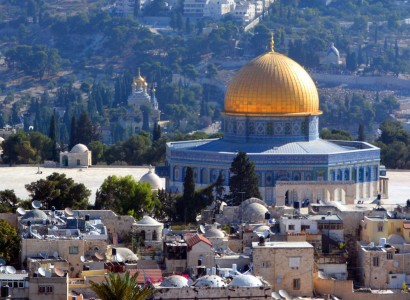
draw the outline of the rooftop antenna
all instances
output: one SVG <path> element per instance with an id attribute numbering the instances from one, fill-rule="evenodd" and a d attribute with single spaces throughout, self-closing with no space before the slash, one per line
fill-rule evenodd
<path id="1" fill-rule="evenodd" d="M 40 201 L 38 200 L 33 200 L 31 204 L 34 209 L 39 209 L 42 205 Z"/>
<path id="2" fill-rule="evenodd" d="M 20 207 L 18 207 L 17 210 L 16 210 L 19 215 L 24 215 L 26 212 L 24 208 Z"/>

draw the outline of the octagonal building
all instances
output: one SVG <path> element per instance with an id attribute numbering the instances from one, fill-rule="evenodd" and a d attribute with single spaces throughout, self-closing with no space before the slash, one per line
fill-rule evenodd
<path id="1" fill-rule="evenodd" d="M 263 199 L 267 204 L 290 205 L 296 201 L 338 201 L 345 204 L 351 204 L 358 200 L 374 199 L 378 194 L 384 193 L 379 184 L 380 149 L 366 142 L 354 141 L 333 141 L 319 139 L 319 118 L 322 113 L 319 109 L 319 98 L 316 86 L 310 76 L 298 63 L 283 55 L 275 52 L 272 40 L 271 51 L 257 57 L 244 66 L 231 81 L 226 92 L 224 107 L 223 138 L 202 140 L 171 142 L 167 143 L 166 165 L 157 168 L 158 175 L 166 177 L 166 186 L 168 190 L 182 192 L 186 168 L 193 167 L 196 188 L 204 187 L 216 180 L 221 171 L 223 175 L 227 192 L 231 163 L 238 152 L 245 152 L 254 163 L 259 180 L 259 188 Z"/>

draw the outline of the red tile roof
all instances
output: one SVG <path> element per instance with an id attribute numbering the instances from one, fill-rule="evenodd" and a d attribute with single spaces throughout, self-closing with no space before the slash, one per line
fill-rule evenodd
<path id="1" fill-rule="evenodd" d="M 185 236 L 186 240 L 186 242 L 189 248 L 191 248 L 195 245 L 200 242 L 203 242 L 207 244 L 212 247 L 212 243 L 205 237 L 201 234 L 196 234 L 192 236 Z"/>
<path id="2" fill-rule="evenodd" d="M 139 269 L 132 269 L 134 270 L 129 270 L 131 276 L 138 272 L 137 282 L 138 284 L 142 284 L 146 283 L 146 282 L 145 278 L 149 278 L 149 280 L 153 283 L 155 283 L 161 281 L 163 276 L 162 275 L 162 271 L 159 269 L 143 269 L 145 270 Z"/>

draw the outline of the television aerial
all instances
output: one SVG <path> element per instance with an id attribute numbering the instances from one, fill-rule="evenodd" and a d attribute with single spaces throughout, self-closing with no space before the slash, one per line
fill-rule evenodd
<path id="1" fill-rule="evenodd" d="M 31 204 L 34 209 L 39 209 L 42 205 L 40 201 L 38 200 L 33 200 Z"/>
<path id="2" fill-rule="evenodd" d="M 16 273 L 16 269 L 12 266 L 6 266 L 6 273 L 10 274 L 14 274 Z"/>
<path id="3" fill-rule="evenodd" d="M 58 268 L 55 268 L 55 274 L 56 272 L 57 276 L 62 277 L 64 277 L 65 273 L 64 271 Z"/>
<path id="4" fill-rule="evenodd" d="M 20 207 L 18 207 L 17 210 L 16 210 L 19 215 L 24 215 L 26 212 L 24 208 Z"/>

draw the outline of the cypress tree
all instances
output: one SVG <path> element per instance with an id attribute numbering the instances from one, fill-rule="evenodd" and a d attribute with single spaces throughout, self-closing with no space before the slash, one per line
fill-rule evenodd
<path id="1" fill-rule="evenodd" d="M 77 125 L 76 118 L 73 114 L 71 121 L 70 136 L 69 150 L 70 149 L 77 144 L 78 144 L 78 130 Z"/>
<path id="2" fill-rule="evenodd" d="M 232 175 L 229 179 L 229 184 L 230 194 L 227 199 L 230 205 L 238 205 L 244 200 L 252 197 L 261 198 L 260 192 L 258 187 L 259 181 L 258 177 L 255 171 L 255 166 L 253 162 L 251 162 L 249 158 L 245 152 L 239 152 L 232 162 L 231 166 L 230 171 Z"/>
<path id="3" fill-rule="evenodd" d="M 365 141 L 366 139 L 365 135 L 364 124 L 361 123 L 359 126 L 358 131 L 358 140 L 361 141 Z"/>
<path id="4" fill-rule="evenodd" d="M 185 176 L 183 185 L 184 189 L 182 198 L 184 207 L 184 221 L 185 223 L 190 222 L 194 222 L 196 217 L 195 208 L 195 190 L 194 173 L 192 168 L 188 167 L 186 170 L 186 174 Z"/>

